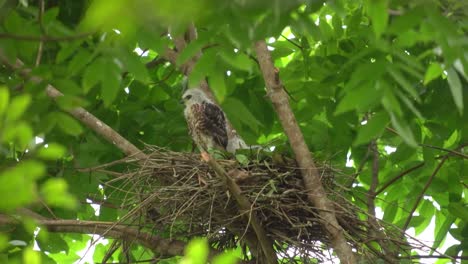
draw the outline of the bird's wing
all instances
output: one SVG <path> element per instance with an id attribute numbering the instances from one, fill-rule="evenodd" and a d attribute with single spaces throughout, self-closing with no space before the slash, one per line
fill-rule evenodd
<path id="1" fill-rule="evenodd" d="M 214 141 L 220 146 L 226 149 L 228 144 L 228 140 L 226 122 L 225 116 L 223 111 L 216 105 L 212 103 L 206 102 L 202 102 L 203 127 L 207 134 L 212 136 Z"/>

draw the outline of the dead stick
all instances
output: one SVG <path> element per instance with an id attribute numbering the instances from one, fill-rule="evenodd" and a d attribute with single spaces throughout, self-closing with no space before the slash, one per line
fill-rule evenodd
<path id="1" fill-rule="evenodd" d="M 257 237 L 267 262 L 272 264 L 278 262 L 277 260 L 276 253 L 273 248 L 273 243 L 269 237 L 267 236 L 265 231 L 258 220 L 256 214 L 253 210 L 250 201 L 243 195 L 242 195 L 240 187 L 236 183 L 214 159 L 206 152 L 202 152 L 202 157 L 205 162 L 215 171 L 218 176 L 222 178 L 229 191 L 233 196 L 237 202 L 237 203 L 241 212 L 240 214 L 250 212 L 250 218 L 249 220 L 255 233 Z"/>

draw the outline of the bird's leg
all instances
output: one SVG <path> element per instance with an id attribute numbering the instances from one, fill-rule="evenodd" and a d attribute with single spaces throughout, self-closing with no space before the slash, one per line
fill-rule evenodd
<path id="1" fill-rule="evenodd" d="M 198 182 L 200 186 L 206 186 L 207 184 L 207 183 L 204 177 L 199 174 L 197 174 L 197 176 Z M 207 153 L 205 150 L 201 150 L 201 159 L 202 161 L 206 161 L 207 157 L 209 157 L 208 151 Z"/>
<path id="2" fill-rule="evenodd" d="M 197 148 L 197 146 L 195 142 L 193 140 L 192 143 L 192 148 L 191 152 L 194 153 L 196 148 Z"/>

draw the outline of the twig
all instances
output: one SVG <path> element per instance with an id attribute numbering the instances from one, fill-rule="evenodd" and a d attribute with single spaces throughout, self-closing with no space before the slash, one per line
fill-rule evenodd
<path id="1" fill-rule="evenodd" d="M 128 156 L 134 157 L 138 159 L 146 159 L 147 155 L 142 152 L 134 145 L 106 124 L 80 106 L 66 111 L 70 114 L 93 130 L 121 150 Z M 40 77 L 30 76 L 31 70 L 27 68 L 24 68 L 24 63 L 17 58 L 15 63 L 10 63 L 3 50 L 0 48 L 0 60 L 11 68 L 18 71 L 25 79 L 29 79 L 35 83 L 39 83 L 43 81 Z M 53 99 L 63 96 L 61 92 L 51 85 L 49 84 L 46 88 L 47 95 Z"/>
<path id="2" fill-rule="evenodd" d="M 325 228 L 330 236 L 331 243 L 342 263 L 356 263 L 355 257 L 350 246 L 345 237 L 345 232 L 339 224 L 337 220 L 332 202 L 328 199 L 320 179 L 320 175 L 298 125 L 295 117 L 291 109 L 285 92 L 282 87 L 279 77 L 278 70 L 274 67 L 266 42 L 262 40 L 255 43 L 255 48 L 267 89 L 267 94 L 270 98 L 280 119 L 282 125 L 292 147 L 301 170 L 302 175 L 309 200 L 313 205 L 319 209 L 319 214 L 322 220 Z"/>
<path id="3" fill-rule="evenodd" d="M 282 37 L 287 41 L 291 43 L 291 44 L 295 46 L 301 50 L 303 50 L 303 47 L 299 44 L 289 39 L 285 36 L 282 34 L 281 33 L 281 37 Z"/>
<path id="4" fill-rule="evenodd" d="M 417 199 L 411 210 L 410 209 L 409 215 L 406 220 L 405 223 L 402 228 L 403 232 L 407 229 L 414 213 L 424 195 L 424 194 L 427 190 L 432 182 L 433 179 L 440 169 L 445 162 L 449 157 L 449 155 L 446 155 L 439 163 L 434 171 L 429 178 L 420 194 Z"/>
<path id="5" fill-rule="evenodd" d="M 401 256 L 398 258 L 403 259 L 450 259 L 454 260 L 458 259 L 463 260 L 468 260 L 468 256 L 450 256 L 436 255 L 438 256 L 432 255 L 413 255 L 409 256 Z"/>
<path id="6" fill-rule="evenodd" d="M 425 165 L 425 162 L 422 162 L 402 172 L 398 175 L 383 185 L 379 190 L 375 192 L 375 196 L 379 195 L 381 193 L 387 188 L 395 182 L 404 176 L 421 167 Z"/>
<path id="7" fill-rule="evenodd" d="M 375 214 L 375 207 L 376 189 L 379 183 L 379 154 L 377 144 L 377 140 L 373 139 L 369 145 L 368 153 L 372 153 L 372 174 L 371 183 L 369 188 L 367 197 L 368 217 L 368 221 L 370 228 L 368 232 L 370 237 L 374 236 L 380 239 L 379 241 L 382 249 L 383 249 L 383 254 L 380 256 L 390 263 L 396 263 L 395 258 L 399 252 L 393 249 L 391 244 L 386 241 L 385 236 L 380 227 Z M 368 244 L 368 247 L 373 250 L 374 250 L 373 244 Z"/>
<path id="8" fill-rule="evenodd" d="M 218 176 L 222 178 L 226 186 L 237 202 L 238 205 L 241 212 L 242 213 L 250 212 L 250 216 L 249 220 L 255 233 L 257 237 L 267 262 L 272 264 L 278 262 L 277 260 L 276 253 L 273 248 L 273 243 L 267 236 L 265 231 L 261 225 L 257 217 L 255 212 L 251 209 L 251 204 L 247 198 L 243 195 L 242 195 L 240 187 L 236 183 L 216 161 L 206 152 L 202 152 L 202 159 L 215 171 Z"/>
<path id="9" fill-rule="evenodd" d="M 38 18 L 38 22 L 40 27 L 41 33 L 46 36 L 46 32 L 43 21 L 43 16 L 45 8 L 45 2 L 44 0 L 40 0 L 39 6 L 40 5 Z M 44 41 L 40 41 L 38 48 L 37 56 L 36 57 L 35 66 L 37 66 L 40 64 L 43 52 Z"/>
<path id="10" fill-rule="evenodd" d="M 371 183 L 368 192 L 367 200 L 368 214 L 368 221 L 371 226 L 373 226 L 377 227 L 377 223 L 375 215 L 375 192 L 377 187 L 379 183 L 378 175 L 379 173 L 379 154 L 378 152 L 376 140 L 372 140 L 372 141 L 369 146 L 369 149 L 372 154 L 373 158 L 372 167 L 372 174 Z"/>
<path id="11" fill-rule="evenodd" d="M 423 147 L 425 147 L 439 150 L 447 152 L 455 156 L 462 157 L 460 158 L 468 159 L 468 155 L 467 155 L 455 150 L 452 150 L 444 148 L 431 145 L 424 144 L 420 143 L 419 145 Z"/>
<path id="12" fill-rule="evenodd" d="M 345 185 L 349 188 L 351 188 L 352 187 L 354 182 L 359 175 L 362 171 L 369 158 L 370 154 L 370 150 L 368 147 L 366 153 L 359 166 L 356 172 L 356 173 L 353 174 L 351 180 L 350 178 L 349 184 Z"/>

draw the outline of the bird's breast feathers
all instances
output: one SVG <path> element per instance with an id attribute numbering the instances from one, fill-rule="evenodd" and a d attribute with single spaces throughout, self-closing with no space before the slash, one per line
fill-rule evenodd
<path id="1" fill-rule="evenodd" d="M 225 116 L 223 111 L 216 105 L 208 102 L 204 102 L 200 104 L 194 104 L 190 106 L 185 113 L 190 129 L 191 134 L 195 141 L 202 136 L 203 136 L 205 142 L 207 138 L 211 141 L 208 145 L 217 146 L 223 149 L 226 149 L 228 141 L 226 122 Z M 209 142 L 207 142 L 202 145 L 205 145 Z"/>

